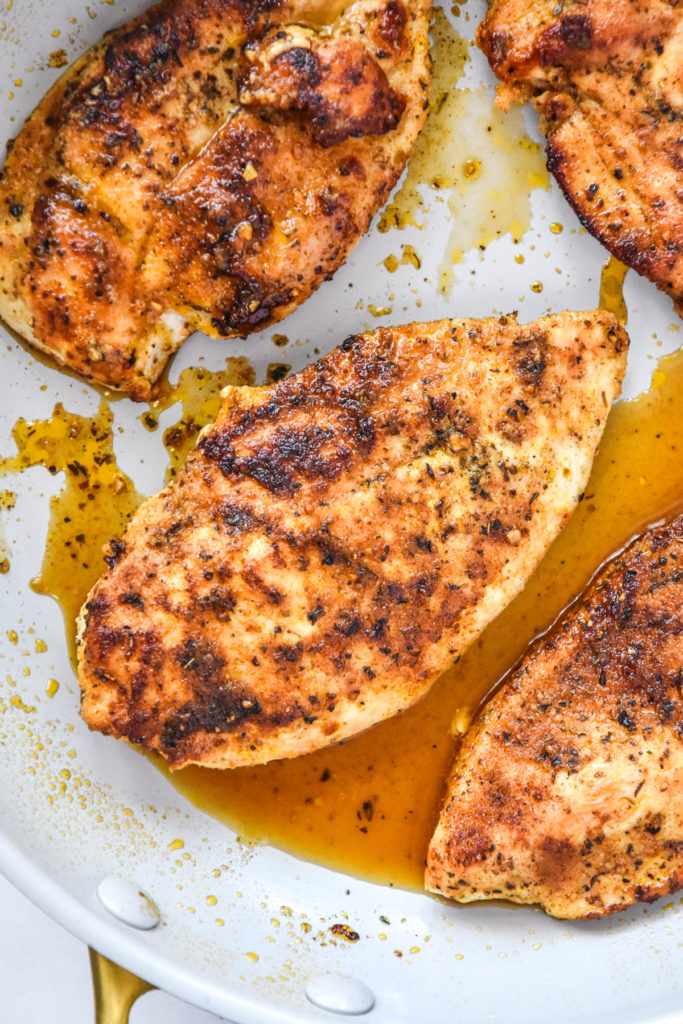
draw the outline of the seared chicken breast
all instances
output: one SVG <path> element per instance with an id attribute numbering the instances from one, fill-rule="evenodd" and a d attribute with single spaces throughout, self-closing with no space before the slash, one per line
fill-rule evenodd
<path id="1" fill-rule="evenodd" d="M 596 918 L 680 889 L 683 884 L 683 711 L 681 700 L 683 650 L 683 517 L 649 532 L 596 577 L 585 596 L 550 634 L 535 646 L 493 699 L 465 738 L 448 789 L 448 797 L 429 849 L 425 882 L 427 889 L 464 902 L 500 897 L 523 903 L 536 903 L 559 918 Z"/>
<path id="2" fill-rule="evenodd" d="M 610 313 L 564 313 L 522 327 L 512 318 L 415 324 L 350 338 L 328 356 L 273 387 L 224 389 L 218 420 L 206 430 L 175 481 L 140 507 L 123 539 L 111 543 L 109 570 L 91 591 L 82 613 L 78 666 L 83 718 L 92 727 L 158 751 L 176 768 L 191 762 L 227 768 L 299 755 L 353 735 L 412 705 L 519 590 L 572 511 L 582 491 L 612 401 L 620 391 L 628 338 Z"/>
<path id="3" fill-rule="evenodd" d="M 0 180 L 0 315 L 26 339 L 85 377 L 146 400 L 169 356 L 195 328 L 217 336 L 245 335 L 285 317 L 343 262 L 400 175 L 426 113 L 429 72 L 427 24 L 429 0 L 354 0 L 324 4 L 318 0 L 166 0 L 107 36 L 66 72 L 31 116 L 15 140 Z"/>
<path id="4" fill-rule="evenodd" d="M 570 0 L 555 4 L 542 0 L 493 0 L 477 37 L 497 76 L 507 85 L 501 92 L 501 103 L 532 97 L 547 138 L 548 166 L 583 224 L 612 254 L 650 280 L 672 297 L 680 314 L 683 308 L 683 139 L 680 126 L 683 109 L 683 82 L 680 71 L 683 54 L 683 6 L 669 0 Z"/>

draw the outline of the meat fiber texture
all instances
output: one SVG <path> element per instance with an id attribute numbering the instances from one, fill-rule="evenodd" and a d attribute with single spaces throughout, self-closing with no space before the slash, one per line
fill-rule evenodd
<path id="1" fill-rule="evenodd" d="M 204 433 L 175 481 L 140 507 L 124 537 L 109 548 L 109 570 L 94 587 L 83 609 L 79 653 L 82 716 L 91 727 L 159 751 L 174 768 L 190 763 L 230 767 L 296 756 L 353 735 L 412 705 L 518 592 L 570 515 L 583 489 L 612 402 L 619 392 L 626 361 L 627 337 L 611 313 L 563 313 L 523 326 L 512 318 L 424 323 L 351 337 L 328 356 L 272 387 L 224 389 L 219 417 Z"/>
<path id="2" fill-rule="evenodd" d="M 62 76 L 21 129 L 0 176 L 0 314 L 18 334 L 86 378 L 148 400 L 169 356 L 197 328 L 213 336 L 243 336 L 276 322 L 305 300 L 346 258 L 397 181 L 426 114 L 429 79 L 428 0 L 357 0 L 344 4 L 302 0 L 167 0 L 105 37 Z"/>
<path id="3" fill-rule="evenodd" d="M 522 903 L 536 903 L 559 918 L 597 918 L 678 890 L 683 884 L 683 674 L 683 517 L 651 530 L 597 576 L 588 591 L 550 635 L 537 644 L 486 707 L 464 741 L 449 786 L 448 797 L 429 849 L 426 888 L 464 902 L 502 897 Z"/>
<path id="4" fill-rule="evenodd" d="M 542 0 L 494 0 L 477 38 L 496 75 L 504 82 L 499 101 L 506 107 L 512 100 L 532 98 L 547 138 L 548 166 L 582 223 L 618 259 L 652 281 L 672 298 L 680 315 L 683 308 L 683 135 L 680 124 L 683 116 L 683 5 L 667 0 L 568 0 L 555 4 Z"/>

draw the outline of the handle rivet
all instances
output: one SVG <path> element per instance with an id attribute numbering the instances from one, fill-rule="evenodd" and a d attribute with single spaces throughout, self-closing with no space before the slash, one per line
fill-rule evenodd
<path id="1" fill-rule="evenodd" d="M 360 980 L 339 975 L 331 974 L 321 974 L 310 978 L 305 988 L 305 994 L 308 1000 L 316 1006 L 332 1013 L 343 1015 L 362 1015 L 367 1013 L 374 1007 L 375 997 L 371 990 Z"/>
<path id="2" fill-rule="evenodd" d="M 99 883 L 97 890 L 98 899 L 104 908 L 117 919 L 132 927 L 143 930 L 148 930 L 153 928 L 159 923 L 160 915 L 158 908 L 139 886 L 132 881 L 115 876 L 108 876 Z"/>

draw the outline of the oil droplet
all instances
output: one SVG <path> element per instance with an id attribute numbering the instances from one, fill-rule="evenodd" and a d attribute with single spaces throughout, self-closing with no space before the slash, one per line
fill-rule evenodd
<path id="1" fill-rule="evenodd" d="M 59 689 L 59 682 L 54 679 L 50 679 L 48 683 L 45 691 L 48 697 L 54 697 Z"/>
<path id="2" fill-rule="evenodd" d="M 218 901 L 216 896 L 214 895 L 209 895 L 206 897 L 206 901 L 207 905 L 211 906 L 215 906 L 216 905 Z"/>
<path id="3" fill-rule="evenodd" d="M 463 164 L 463 173 L 466 179 L 471 179 L 478 177 L 481 171 L 481 163 L 477 158 L 468 160 Z"/>
<path id="4" fill-rule="evenodd" d="M 543 290 L 543 286 L 542 282 L 538 281 L 533 281 L 530 286 L 531 290 L 536 293 L 541 293 Z"/>
<path id="5" fill-rule="evenodd" d="M 401 248 L 401 255 L 400 259 L 394 255 L 389 256 L 381 262 L 389 272 L 393 273 L 402 265 L 410 265 L 417 269 L 421 269 L 421 260 L 415 249 L 412 245 L 404 244 Z"/>
<path id="6" fill-rule="evenodd" d="M 525 258 L 523 254 L 519 253 L 517 254 L 516 254 L 514 258 L 516 263 L 521 265 L 525 262 Z"/>
<path id="7" fill-rule="evenodd" d="M 623 284 L 628 267 L 612 256 L 604 266 L 601 277 L 599 304 L 601 308 L 613 313 L 617 317 L 621 324 L 625 326 L 628 320 L 628 312 L 623 294 Z"/>
<path id="8" fill-rule="evenodd" d="M 560 234 L 563 230 L 563 226 L 560 222 L 555 222 L 550 224 L 550 231 L 554 234 Z"/>
<path id="9" fill-rule="evenodd" d="M 167 849 L 172 852 L 180 850 L 184 848 L 184 841 L 181 839 L 175 839 L 168 845 Z"/>
<path id="10" fill-rule="evenodd" d="M 402 252 L 401 263 L 411 265 L 416 269 L 421 269 L 421 260 L 413 246 L 405 244 L 407 245 L 402 245 Z"/>
<path id="11" fill-rule="evenodd" d="M 48 648 L 47 644 L 44 640 L 40 639 L 35 639 L 35 653 L 42 653 L 46 652 Z"/>
<path id="12" fill-rule="evenodd" d="M 12 644 L 16 646 L 18 642 L 18 634 L 16 630 L 7 630 L 6 633 L 7 638 Z"/>
<path id="13" fill-rule="evenodd" d="M 58 601 L 63 612 L 71 656 L 75 659 L 75 624 L 77 615 L 88 592 L 105 568 L 102 550 L 106 541 L 120 534 L 142 499 L 127 476 L 118 468 L 113 450 L 112 415 L 108 404 L 103 401 L 96 415 L 90 419 L 69 413 L 58 403 L 50 419 L 30 422 L 20 418 L 14 426 L 13 435 L 18 451 L 17 455 L 0 459 L 0 476 L 40 465 L 53 474 L 64 472 L 64 484 L 59 493 L 51 498 L 48 538 L 40 573 L 30 584 L 37 593 L 53 597 Z"/>
<path id="14" fill-rule="evenodd" d="M 251 961 L 255 963 L 259 961 L 259 956 L 257 953 L 253 952 L 248 952 L 244 955 Z"/>
<path id="15" fill-rule="evenodd" d="M 289 337 L 283 334 L 273 334 L 272 339 L 273 343 L 278 347 L 285 347 L 289 342 Z"/>
<path id="16" fill-rule="evenodd" d="M 368 303 L 366 307 L 373 317 L 379 317 L 389 315 L 392 311 L 392 307 L 388 306 L 383 306 L 379 307 L 374 305 L 375 304 Z"/>
<path id="17" fill-rule="evenodd" d="M 19 695 L 15 694 L 10 697 L 9 703 L 14 707 L 26 713 L 32 713 L 36 710 L 35 706 L 27 705 Z"/>

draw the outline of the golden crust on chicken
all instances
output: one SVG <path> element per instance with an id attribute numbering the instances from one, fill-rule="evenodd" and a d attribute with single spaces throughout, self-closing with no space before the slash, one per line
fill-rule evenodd
<path id="1" fill-rule="evenodd" d="M 0 315 L 23 337 L 84 376 L 139 399 L 147 399 L 167 359 L 195 328 L 217 336 L 245 335 L 277 321 L 301 303 L 343 262 L 398 179 L 426 114 L 429 67 L 427 24 L 429 0 L 353 0 L 328 6 L 312 0 L 166 0 L 107 36 L 70 68 L 45 97 L 16 138 L 0 179 Z"/>
<path id="2" fill-rule="evenodd" d="M 599 574 L 584 597 L 551 634 L 536 645 L 490 702 L 465 738 L 448 789 L 448 797 L 429 849 L 425 882 L 427 889 L 463 902 L 502 897 L 521 903 L 536 903 L 559 918 L 596 918 L 675 891 L 683 885 L 683 538 L 683 517 L 655 528 Z"/>
<path id="3" fill-rule="evenodd" d="M 415 324 L 353 337 L 329 355 L 273 387 L 225 389 L 217 421 L 206 430 L 175 481 L 139 509 L 125 535 L 109 552 L 110 569 L 93 588 L 83 609 L 79 657 L 83 717 L 90 726 L 159 751 L 175 768 L 190 763 L 230 767 L 295 756 L 355 734 L 413 704 L 518 592 L 577 503 L 625 367 L 627 337 L 610 313 L 563 313 L 522 327 L 512 318 Z"/>
<path id="4" fill-rule="evenodd" d="M 683 87 L 680 71 L 683 54 L 683 6 L 664 0 L 569 0 L 556 4 L 540 0 L 494 0 L 477 36 L 497 76 L 506 84 L 500 97 L 504 106 L 514 99 L 533 98 L 547 140 L 548 166 L 583 224 L 617 258 L 651 280 L 672 297 L 680 314 L 683 302 Z"/>

